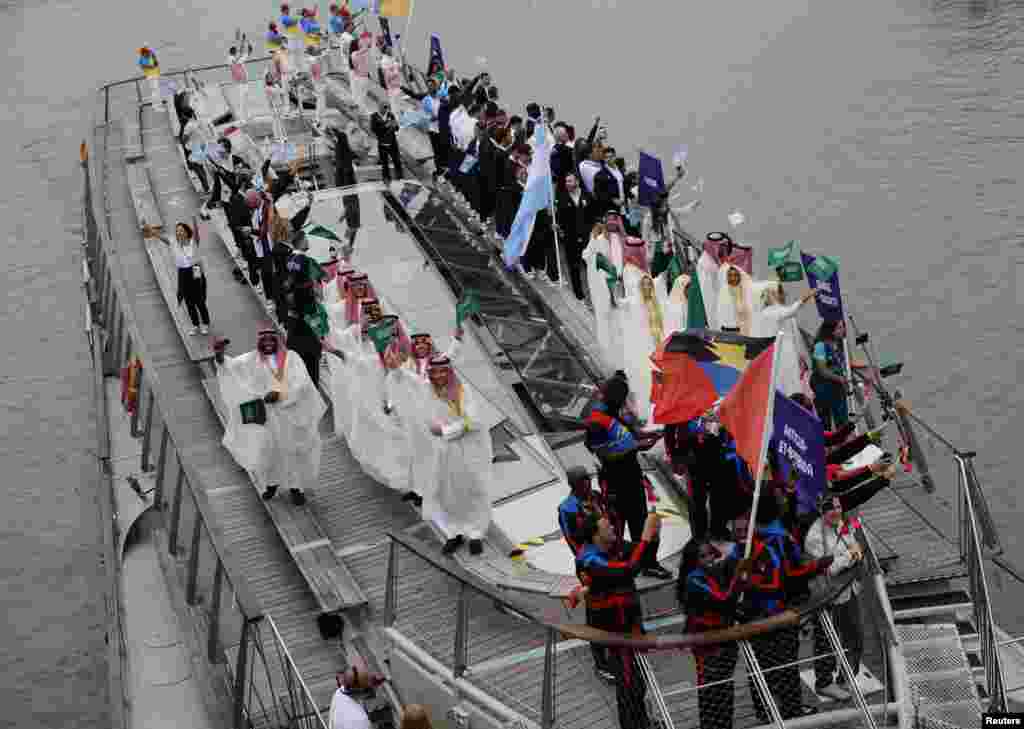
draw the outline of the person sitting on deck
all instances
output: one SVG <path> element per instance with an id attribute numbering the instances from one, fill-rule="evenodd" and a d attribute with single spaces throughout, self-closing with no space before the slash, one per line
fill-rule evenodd
<path id="1" fill-rule="evenodd" d="M 809 557 L 816 558 L 832 555 L 834 560 L 825 573 L 815 579 L 819 594 L 828 592 L 830 580 L 861 562 L 863 553 L 853 531 L 856 527 L 856 520 L 845 520 L 841 500 L 833 496 L 828 508 L 807 532 L 804 548 Z M 854 676 L 858 674 L 863 650 L 863 638 L 859 602 L 860 582 L 856 581 L 834 598 L 830 608 L 832 618 Z M 841 671 L 836 679 L 836 660 L 819 620 L 814 623 L 814 654 L 827 656 L 815 662 L 815 693 L 839 701 L 849 700 L 851 694 L 844 686 L 846 677 Z"/>
<path id="2" fill-rule="evenodd" d="M 493 479 L 493 458 L 491 437 L 488 430 L 480 428 L 475 400 L 478 395 L 458 378 L 449 358 L 443 355 L 432 358 L 429 365 L 430 391 L 429 405 L 425 409 L 426 422 L 422 424 L 439 442 L 440 454 L 434 461 L 435 483 L 433 493 L 424 496 L 423 516 L 434 523 L 447 540 L 442 551 L 450 556 L 469 538 L 471 555 L 480 555 L 483 550 L 482 540 L 490 524 L 492 510 L 489 486 Z"/>
<path id="3" fill-rule="evenodd" d="M 649 514 L 646 518 L 639 543 L 633 544 L 625 543 L 618 547 L 619 539 L 608 517 L 590 518 L 583 532 L 583 546 L 577 559 L 577 569 L 585 589 L 593 627 L 613 633 L 624 633 L 636 636 L 643 634 L 643 613 L 634 578 L 643 570 L 648 550 L 653 550 L 660 534 L 661 520 L 657 514 Z M 620 727 L 624 729 L 646 729 L 650 726 L 645 699 L 647 687 L 636 660 L 635 651 L 617 647 L 608 649 L 608 665 L 615 679 L 617 707 Z"/>
<path id="4" fill-rule="evenodd" d="M 286 349 L 278 332 L 269 324 L 258 332 L 256 350 L 234 358 L 225 356 L 227 340 L 220 340 L 214 345 L 221 396 L 226 410 L 227 424 L 223 444 L 239 464 L 250 472 L 257 484 L 264 486 L 263 499 L 271 500 L 282 483 L 289 487 L 294 505 L 305 504 L 304 490 L 315 484 L 318 478 L 321 454 L 319 423 L 327 409 L 300 356 Z"/>
<path id="5" fill-rule="evenodd" d="M 721 559 L 722 555 L 712 543 L 694 538 L 684 546 L 677 583 L 677 601 L 686 615 L 685 633 L 692 634 L 729 628 L 735 623 L 738 598 L 747 585 L 740 578 L 735 558 Z M 730 729 L 733 725 L 735 685 L 732 680 L 738 656 L 738 642 L 731 641 L 707 646 L 693 646 L 697 682 L 700 729 Z"/>

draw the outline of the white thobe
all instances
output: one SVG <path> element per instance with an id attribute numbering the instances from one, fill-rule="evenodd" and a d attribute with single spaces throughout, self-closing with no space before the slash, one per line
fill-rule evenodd
<path id="1" fill-rule="evenodd" d="M 387 397 L 385 378 L 387 372 L 373 343 L 368 340 L 362 342 L 351 358 L 352 385 L 350 390 L 352 401 L 352 415 L 350 449 L 366 473 L 382 484 L 396 490 L 404 492 L 409 490 L 410 456 L 406 435 L 401 423 L 394 415 L 385 413 L 384 407 Z"/>
<path id="2" fill-rule="evenodd" d="M 272 369 L 274 358 L 264 359 L 254 350 L 236 358 L 228 357 L 218 369 L 218 379 L 228 421 L 223 443 L 239 464 L 249 470 L 261 486 L 279 485 L 291 488 L 307 489 L 315 485 L 318 478 L 321 454 L 320 420 L 326 411 L 326 405 L 312 381 L 300 356 L 292 351 L 287 351 L 282 400 L 266 405 L 267 419 L 265 425 L 242 424 L 240 407 L 242 403 L 262 398 L 272 390 L 277 389 Z"/>
<path id="3" fill-rule="evenodd" d="M 442 424 L 442 433 L 440 437 L 430 434 L 438 444 L 437 453 L 432 470 L 435 486 L 428 494 L 424 495 L 423 516 L 434 524 L 448 540 L 462 534 L 467 539 L 482 539 L 490 524 L 492 512 L 489 486 L 493 479 L 493 457 L 491 436 L 488 430 L 480 428 L 474 394 L 469 386 L 463 385 L 462 416 L 451 415 L 448 402 L 438 397 L 432 390 L 424 410 L 428 418 L 420 425 L 428 431 L 434 422 Z"/>
<path id="4" fill-rule="evenodd" d="M 624 365 L 621 320 L 612 304 L 613 299 L 607 284 L 605 272 L 597 268 L 597 256 L 600 254 L 607 258 L 617 270 L 622 271 L 621 247 L 611 245 L 607 236 L 601 236 L 597 238 L 592 238 L 582 254 L 586 267 L 587 282 L 594 313 L 598 343 L 608 363 L 614 369 L 622 369 Z"/>

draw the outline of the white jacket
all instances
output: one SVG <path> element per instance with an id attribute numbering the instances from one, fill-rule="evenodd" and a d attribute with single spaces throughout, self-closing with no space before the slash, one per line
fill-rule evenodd
<path id="1" fill-rule="evenodd" d="M 832 579 L 854 565 L 848 548 L 857 542 L 852 534 L 842 536 L 838 534 L 838 529 L 825 523 L 823 518 L 818 518 L 811 527 L 806 536 L 804 549 L 808 556 L 817 559 L 832 555 L 834 560 L 824 575 L 815 578 L 812 582 L 812 588 L 816 594 L 822 594 L 830 588 Z M 852 594 L 860 594 L 860 584 L 857 580 L 852 587 L 842 591 L 835 600 L 836 604 L 848 602 Z"/>

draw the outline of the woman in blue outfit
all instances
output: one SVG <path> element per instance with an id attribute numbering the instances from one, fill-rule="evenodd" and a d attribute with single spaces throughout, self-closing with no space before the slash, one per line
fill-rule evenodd
<path id="1" fill-rule="evenodd" d="M 846 393 L 849 384 L 846 378 L 846 366 L 842 343 L 846 328 L 842 321 L 823 321 L 818 331 L 813 352 L 814 370 L 811 381 L 815 396 L 815 406 L 826 430 L 840 428 L 848 423 L 849 417 Z"/>

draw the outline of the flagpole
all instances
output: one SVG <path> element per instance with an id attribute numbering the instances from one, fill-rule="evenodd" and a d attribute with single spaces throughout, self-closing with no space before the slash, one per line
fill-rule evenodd
<path id="1" fill-rule="evenodd" d="M 749 559 L 752 552 L 753 537 L 756 526 L 756 517 L 760 500 L 764 469 L 771 432 L 776 392 L 776 380 L 780 350 L 779 335 L 775 335 L 768 402 L 766 408 L 766 418 L 762 433 L 762 441 L 759 453 L 750 519 L 748 525 L 744 555 L 744 560 Z"/>
<path id="2" fill-rule="evenodd" d="M 557 272 L 559 278 L 558 283 L 561 288 L 566 286 L 566 272 L 563 268 L 562 254 L 560 242 L 559 238 L 554 195 L 555 197 L 554 181 L 550 172 L 550 154 L 549 152 L 548 167 L 548 176 L 549 213 L 551 217 L 551 223 L 554 239 Z M 548 147 L 547 136 L 551 131 L 547 124 L 547 120 L 543 118 L 543 110 L 542 112 L 542 118 L 538 123 L 544 125 L 544 129 L 546 141 L 545 147 Z M 553 135 L 550 142 L 554 143 Z"/>

